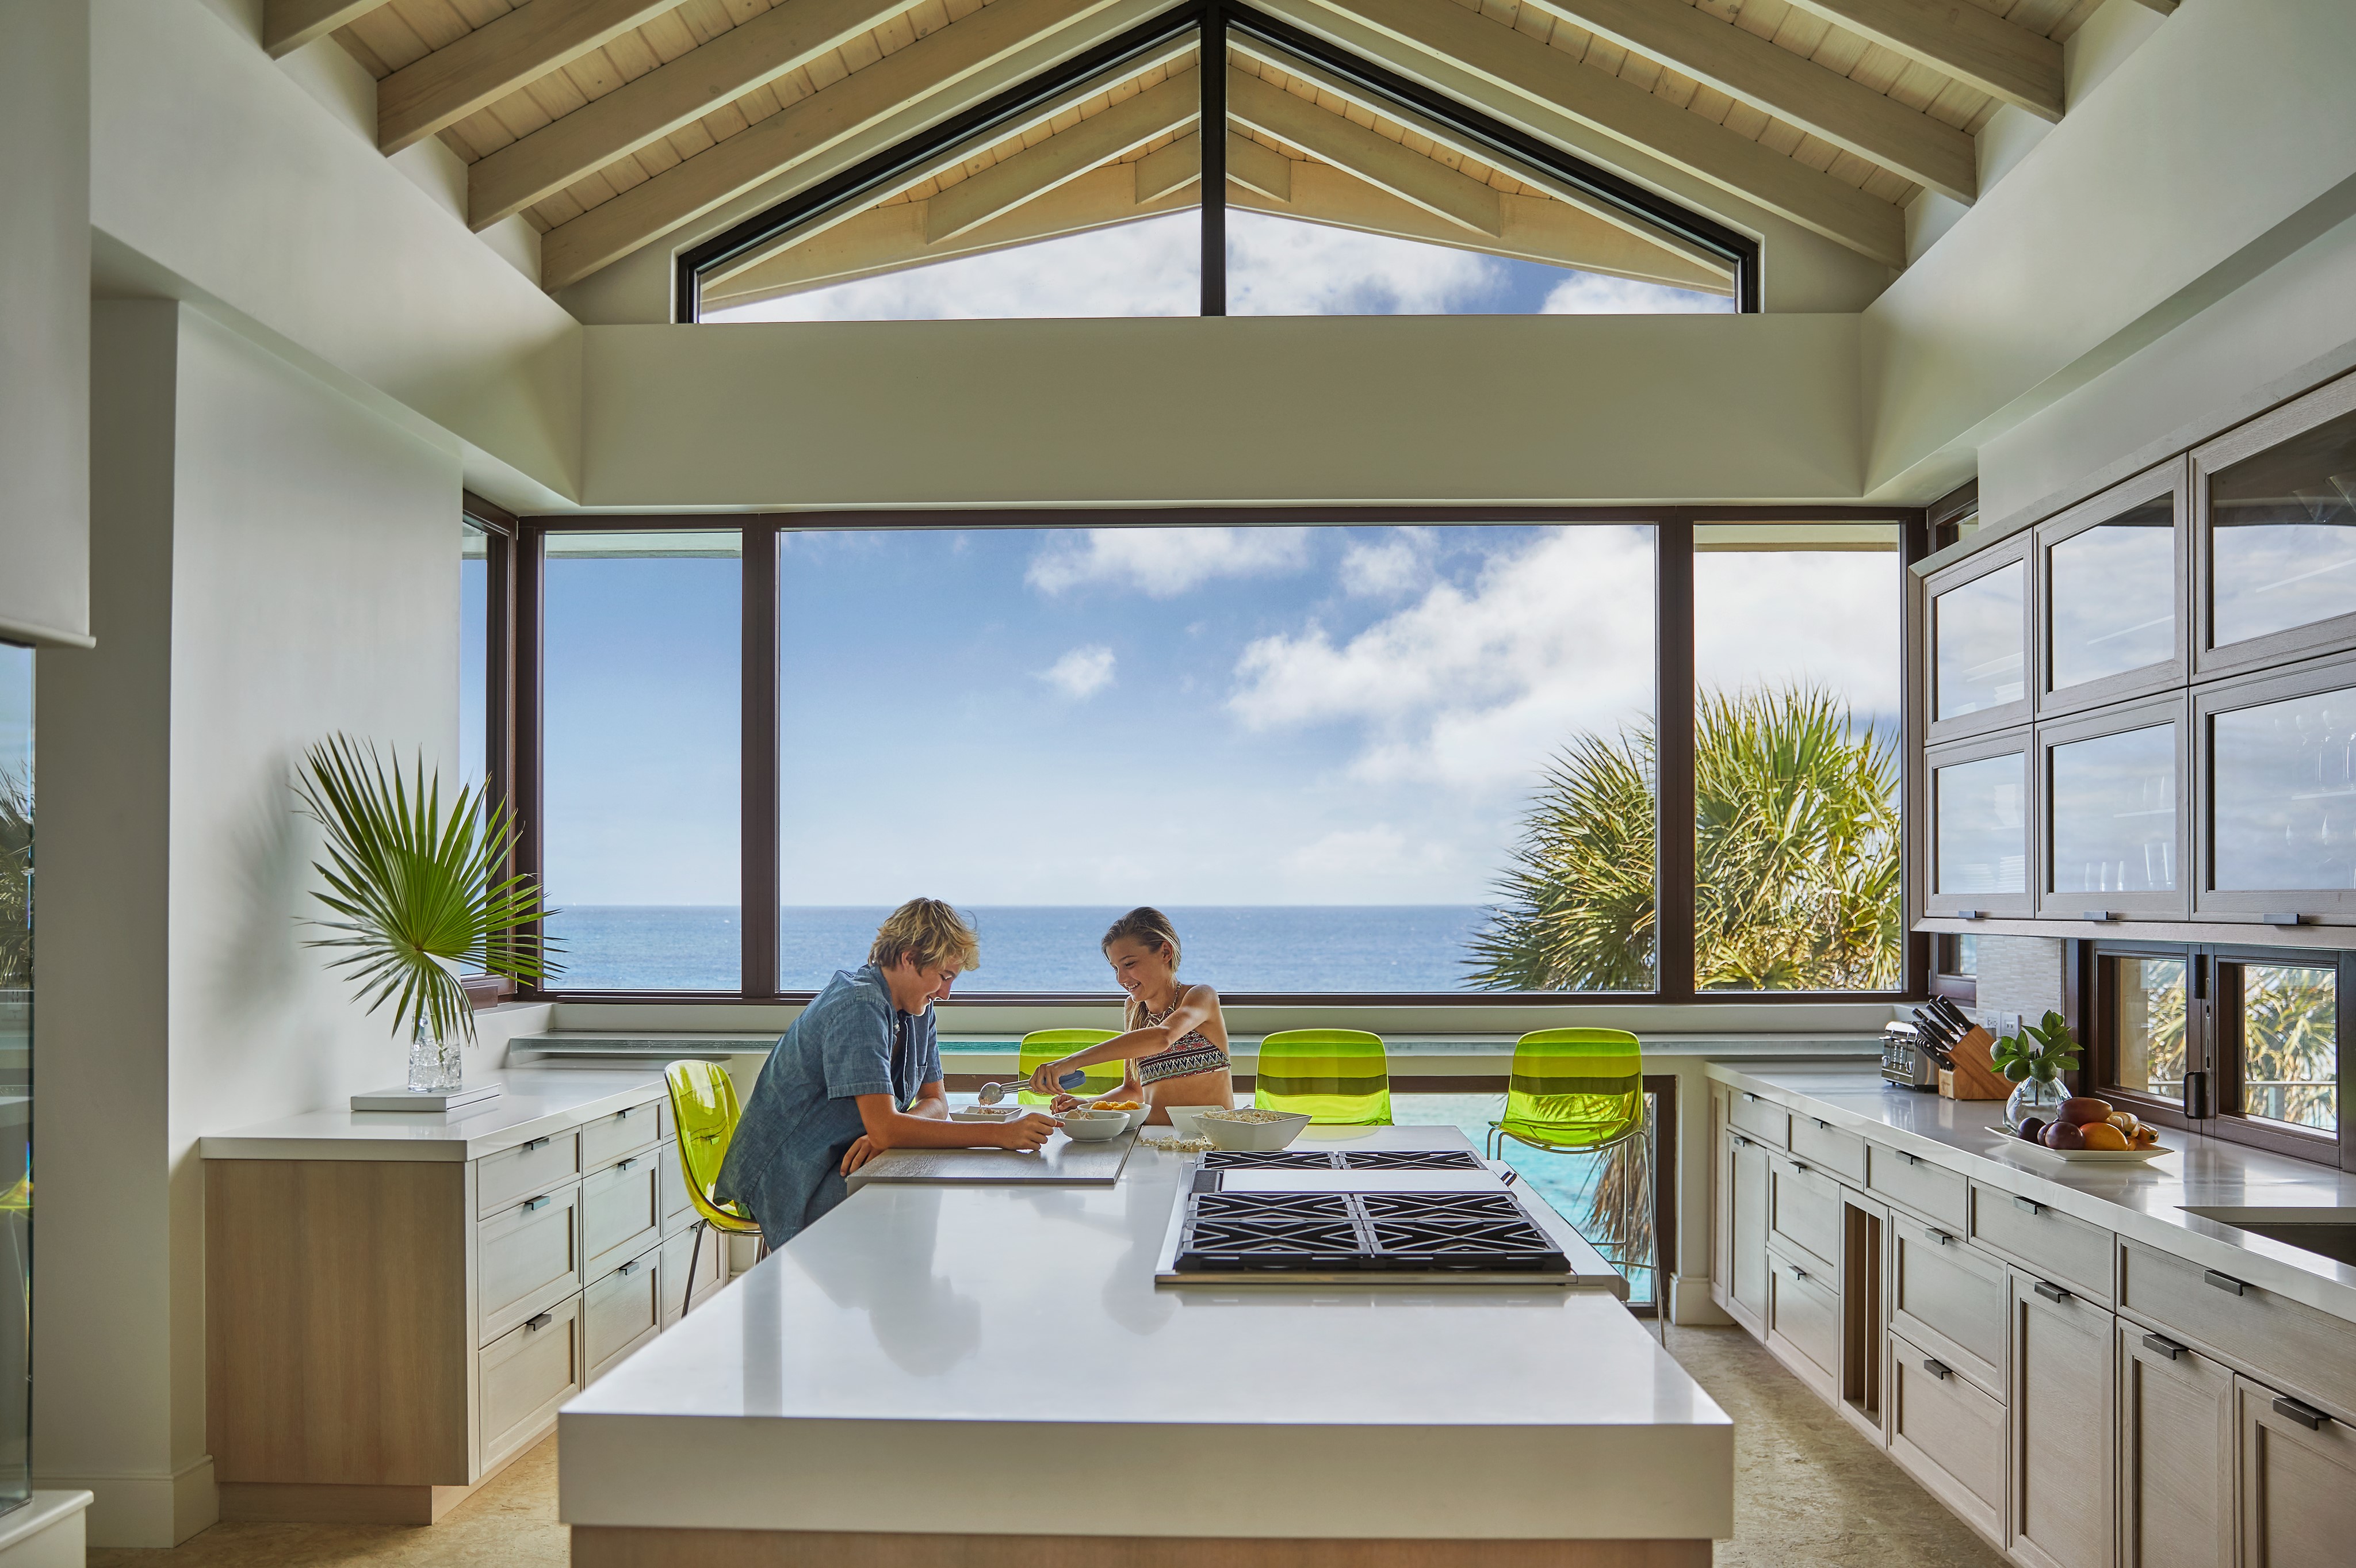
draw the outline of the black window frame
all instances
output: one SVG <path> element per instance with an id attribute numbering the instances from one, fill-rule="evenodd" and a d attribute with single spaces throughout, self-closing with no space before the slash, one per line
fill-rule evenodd
<path id="1" fill-rule="evenodd" d="M 792 195 L 677 253 L 673 272 L 673 322 L 695 325 L 701 317 L 701 285 L 703 274 L 827 212 L 860 202 L 997 127 L 1012 124 L 1059 96 L 1192 33 L 1203 39 L 1203 59 L 1224 58 L 1226 38 L 1238 34 L 1300 58 L 1415 118 L 1430 121 L 1510 162 L 1518 162 L 1731 265 L 1737 313 L 1761 311 L 1759 241 L 1639 184 L 1296 26 L 1233 0 L 1185 0 L 1138 25 Z M 1201 217 L 1201 317 L 1226 314 L 1225 138 L 1205 135 L 1198 207 Z M 1225 73 L 1201 70 L 1201 125 L 1226 124 Z"/>
<path id="2" fill-rule="evenodd" d="M 504 802 L 513 812 L 516 764 L 515 642 L 517 618 L 516 544 L 521 526 L 516 515 L 469 491 L 462 491 L 462 521 L 480 531 L 486 540 L 486 618 L 484 779 L 487 800 Z M 512 997 L 516 984 L 503 976 L 477 974 L 463 978 L 469 999 L 479 1008 Z M 512 850 L 498 874 L 513 875 L 519 863 Z"/>

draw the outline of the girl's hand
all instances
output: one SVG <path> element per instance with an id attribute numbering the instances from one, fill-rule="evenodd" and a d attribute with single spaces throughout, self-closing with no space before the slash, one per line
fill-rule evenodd
<path id="1" fill-rule="evenodd" d="M 1059 1115 L 1069 1111 L 1091 1108 L 1091 1102 L 1084 1101 L 1069 1094 L 1058 1092 L 1052 1100 L 1050 1110 Z"/>
<path id="2" fill-rule="evenodd" d="M 1045 1063 L 1035 1069 L 1031 1079 L 1031 1088 L 1037 1092 L 1053 1095 L 1061 1093 L 1060 1080 L 1063 1076 L 1072 1070 L 1063 1060 Z"/>

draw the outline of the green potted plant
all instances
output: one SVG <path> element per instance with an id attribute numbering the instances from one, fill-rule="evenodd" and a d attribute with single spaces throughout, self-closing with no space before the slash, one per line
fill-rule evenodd
<path id="1" fill-rule="evenodd" d="M 1991 1064 L 2016 1086 L 2005 1105 L 2004 1119 L 2007 1131 L 2017 1131 L 2024 1119 L 2035 1115 L 2049 1121 L 2067 1096 L 2060 1081 L 2062 1074 L 2077 1067 L 2081 1051 L 2062 1015 L 2049 1010 L 2036 1025 L 2024 1020 L 2019 1032 L 1999 1037 L 1990 1050 Z"/>
<path id="2" fill-rule="evenodd" d="M 370 1015 L 391 1005 L 395 1034 L 412 1042 L 406 1090 L 355 1098 L 377 1109 L 405 1091 L 428 1109 L 497 1093 L 465 1094 L 460 1047 L 475 1041 L 474 1010 L 458 976 L 468 968 L 534 985 L 560 972 L 548 947 L 530 932 L 547 914 L 533 877 L 506 875 L 515 821 L 505 802 L 488 800 L 485 789 L 460 787 L 444 811 L 438 773 L 429 778 L 421 754 L 412 775 L 395 756 L 389 765 L 369 746 L 339 734 L 309 749 L 294 787 L 301 809 L 324 829 L 326 862 L 314 864 L 326 884 L 315 896 L 336 917 L 305 921 L 330 933 L 305 945 L 340 951 L 328 967 L 348 972 Z"/>

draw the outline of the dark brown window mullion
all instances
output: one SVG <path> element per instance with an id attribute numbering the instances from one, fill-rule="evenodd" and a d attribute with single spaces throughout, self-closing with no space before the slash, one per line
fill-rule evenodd
<path id="1" fill-rule="evenodd" d="M 742 933 L 740 987 L 746 997 L 767 998 L 777 993 L 779 964 L 780 867 L 779 703 L 780 600 L 778 528 L 771 519 L 748 521 L 743 531 L 741 723 L 740 922 Z"/>
<path id="2" fill-rule="evenodd" d="M 2203 1009 L 2206 989 L 2198 979 L 2203 961 L 2201 950 L 2174 944 L 2079 943 L 2078 986 L 2085 1003 L 2080 1037 L 2085 1047 L 2072 1091 L 2102 1098 L 2151 1123 L 2180 1131 L 2208 1130 L 2205 1122 L 2197 1127 L 2181 1106 L 2152 1094 L 2120 1086 L 2118 1079 L 2119 1021 L 2117 959 L 2175 959 L 2186 964 L 2185 1048 L 2188 1075 L 2206 1066 L 2207 1031 Z"/>
<path id="3" fill-rule="evenodd" d="M 512 582 L 511 746 L 509 802 L 519 820 L 512 863 L 516 874 L 531 875 L 545 891 L 542 832 L 543 771 L 543 628 L 545 602 L 545 528 L 536 521 L 523 521 L 509 552 Z M 526 939 L 537 950 L 545 938 L 544 922 L 534 922 Z M 527 987 L 526 995 L 539 995 L 551 987 Z"/>
<path id="4" fill-rule="evenodd" d="M 1655 754 L 1656 783 L 1655 994 L 1664 1003 L 1688 1003 L 1696 996 L 1696 930 L 1695 682 L 1693 525 L 1687 521 L 1656 525 L 1655 623 L 1656 634 Z"/>
<path id="5" fill-rule="evenodd" d="M 1932 937 L 1915 931 L 1913 916 L 1928 888 L 1916 886 L 1916 871 L 1928 858 L 1909 853 L 1918 831 L 1927 831 L 1929 823 L 1914 822 L 1915 807 L 1923 798 L 1924 738 L 1928 716 L 1920 697 L 1924 686 L 1926 640 L 1922 635 L 1926 599 L 1921 580 L 1912 568 L 1933 552 L 1932 529 L 1925 516 L 1918 515 L 1901 522 L 1901 567 L 1899 573 L 1901 652 L 1901 714 L 1899 807 L 1900 919 L 1903 951 L 1900 983 L 1903 996 L 1919 999 L 1929 995 L 1933 979 Z M 1976 999 L 1976 979 L 1971 994 Z"/>

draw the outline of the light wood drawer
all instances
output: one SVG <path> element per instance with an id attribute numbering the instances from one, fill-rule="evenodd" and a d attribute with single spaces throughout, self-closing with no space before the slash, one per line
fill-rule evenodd
<path id="1" fill-rule="evenodd" d="M 1768 1273 L 1767 1341 L 1804 1379 L 1814 1383 L 1829 1399 L 1836 1380 L 1840 1333 L 1839 1305 L 1833 1277 L 1810 1263 L 1770 1250 Z"/>
<path id="2" fill-rule="evenodd" d="M 666 1235 L 682 1229 L 693 1221 L 697 1214 L 687 1187 L 683 1157 L 675 1141 L 660 1144 L 659 1156 L 661 1168 L 661 1187 L 663 1208 L 662 1228 Z"/>
<path id="3" fill-rule="evenodd" d="M 1892 1216 L 1890 1296 L 1893 1329 L 1908 1336 L 1996 1398 L 2004 1390 L 2008 1321 L 2008 1285 L 2003 1263 L 1965 1242 L 1959 1234 L 1902 1216 Z"/>
<path id="4" fill-rule="evenodd" d="M 1758 1138 L 1779 1150 L 1787 1146 L 1790 1116 L 1783 1107 L 1750 1091 L 1734 1090 L 1730 1091 L 1729 1116 L 1730 1124 Z"/>
<path id="5" fill-rule="evenodd" d="M 477 1230 L 478 1343 L 486 1343 L 547 1308 L 552 1302 L 577 1293 L 584 1278 L 581 1247 L 582 1187 L 573 1184 L 512 1205 L 496 1216 L 481 1220 Z"/>
<path id="6" fill-rule="evenodd" d="M 1804 1114 L 1794 1114 L 1790 1123 L 1790 1149 L 1795 1161 L 1820 1167 L 1849 1184 L 1862 1186 L 1866 1177 L 1866 1145 L 1862 1137 Z"/>
<path id="7" fill-rule="evenodd" d="M 2009 1256 L 2035 1274 L 2109 1305 L 2113 1299 L 2113 1264 L 2115 1239 L 2108 1230 L 2062 1213 L 2041 1203 L 1975 1182 L 1972 1186 L 1972 1231 L 1974 1239 Z"/>
<path id="8" fill-rule="evenodd" d="M 581 1187 L 585 1276 L 594 1279 L 627 1258 L 634 1257 L 660 1238 L 662 1170 L 652 1150 L 625 1158 L 585 1177 Z"/>
<path id="9" fill-rule="evenodd" d="M 631 1153 L 653 1146 L 661 1135 L 659 1101 L 649 1101 L 585 1123 L 581 1130 L 583 1170 L 587 1174 L 611 1165 Z"/>
<path id="10" fill-rule="evenodd" d="M 2328 1409 L 2341 1421 L 2356 1421 L 2356 1326 L 2266 1290 L 2130 1240 L 2122 1244 L 2122 1307 L 2168 1335 L 2239 1362 L 2284 1391 Z"/>
<path id="11" fill-rule="evenodd" d="M 1967 1212 L 1967 1186 L 1965 1176 L 1911 1155 L 1874 1144 L 1868 1144 L 1867 1190 L 1933 1220 L 1964 1231 Z"/>
<path id="12" fill-rule="evenodd" d="M 1813 1262 L 1827 1279 L 1842 1251 L 1842 1208 L 1839 1187 L 1830 1178 L 1780 1156 L 1769 1155 L 1768 1222 L 1771 1245 L 1779 1245 L 1804 1263 Z"/>
<path id="13" fill-rule="evenodd" d="M 708 1229 L 699 1234 L 693 1228 L 667 1236 L 659 1251 L 659 1303 L 665 1328 L 680 1320 L 689 1294 L 688 1273 L 691 1264 L 694 1273 L 693 1299 L 698 1305 L 723 1283 L 727 1237 Z"/>
<path id="14" fill-rule="evenodd" d="M 1929 1490 L 1993 1539 L 2002 1539 L 2007 1432 L 2004 1405 L 1960 1376 L 1939 1359 L 1903 1339 L 1893 1336 L 1890 1385 L 1890 1455 Z"/>
<path id="15" fill-rule="evenodd" d="M 485 1218 L 536 1195 L 548 1193 L 577 1178 L 581 1173 L 578 1134 L 568 1133 L 533 1140 L 517 1148 L 485 1157 L 477 1165 L 478 1212 Z"/>
<path id="16" fill-rule="evenodd" d="M 486 1468 L 552 1427 L 558 1408 L 581 1389 L 580 1297 L 573 1294 L 544 1311 L 483 1348 L 478 1361 L 482 1440 L 482 1466 Z"/>
<path id="17" fill-rule="evenodd" d="M 587 1382 L 592 1382 L 659 1331 L 659 1246 L 656 1246 L 592 1283 L 582 1294 L 583 1350 Z"/>

